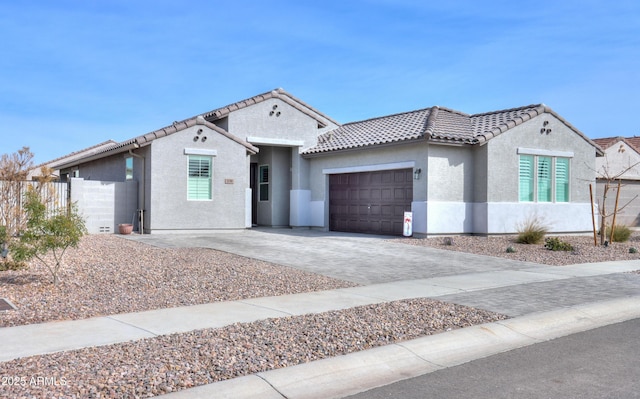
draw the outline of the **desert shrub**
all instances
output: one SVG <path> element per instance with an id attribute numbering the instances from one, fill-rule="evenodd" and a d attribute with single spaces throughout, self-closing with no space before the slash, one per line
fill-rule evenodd
<path id="1" fill-rule="evenodd" d="M 9 254 L 10 242 L 11 238 L 6 227 L 4 226 L 0 226 L 0 271 L 14 270 L 18 270 L 23 269 L 27 266 L 25 262 L 15 261 Z"/>
<path id="2" fill-rule="evenodd" d="M 638 251 L 635 247 L 631 247 L 630 249 L 629 247 L 629 253 L 636 254 L 634 253 L 638 253 Z"/>
<path id="3" fill-rule="evenodd" d="M 516 251 L 514 247 L 512 246 L 510 246 L 506 248 L 506 252 L 509 253 L 515 253 Z"/>
<path id="4" fill-rule="evenodd" d="M 548 231 L 548 229 L 540 219 L 533 217 L 531 217 L 523 223 L 517 227 L 517 233 L 516 242 L 523 244 L 537 244 L 541 243 Z"/>
<path id="5" fill-rule="evenodd" d="M 628 226 L 622 225 L 618 225 L 614 228 L 612 240 L 614 242 L 625 242 L 629 240 L 631 236 L 632 232 Z M 607 227 L 606 232 L 606 238 L 609 238 L 611 235 L 611 231 L 610 227 Z"/>
<path id="6" fill-rule="evenodd" d="M 548 250 L 557 251 L 573 251 L 573 247 L 571 244 L 561 240 L 560 238 L 556 237 L 545 238 L 545 246 Z"/>

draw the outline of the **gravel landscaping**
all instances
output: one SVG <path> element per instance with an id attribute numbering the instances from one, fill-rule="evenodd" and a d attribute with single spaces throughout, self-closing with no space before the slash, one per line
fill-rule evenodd
<path id="1" fill-rule="evenodd" d="M 498 320 L 505 317 L 480 310 L 424 299 L 417 299 L 354 308 L 340 311 L 265 320 L 252 323 L 235 324 L 224 328 L 199 330 L 188 333 L 168 335 L 131 342 L 46 355 L 22 358 L 0 364 L 0 376 L 18 376 L 26 378 L 24 385 L 2 386 L 0 392 L 12 397 L 119 398 L 147 397 L 258 372 L 340 355 L 462 327 Z M 44 376 L 59 381 L 58 386 L 41 386 L 30 383 L 32 376 Z"/>
<path id="2" fill-rule="evenodd" d="M 52 286 L 50 274 L 41 263 L 34 261 L 27 270 L 0 272 L 1 297 L 8 298 L 18 310 L 0 313 L 0 326 L 11 326 L 59 320 L 81 319 L 97 316 L 250 298 L 290 294 L 355 286 L 355 284 L 231 254 L 207 249 L 163 249 L 124 239 L 116 235 L 90 235 L 84 237 L 77 249 L 70 248 L 64 258 L 64 265 L 59 286 Z"/>
<path id="3" fill-rule="evenodd" d="M 103 398 L 148 397 L 235 377 L 339 355 L 463 327 L 504 319 L 503 315 L 429 299 L 415 299 L 358 307 L 345 310 L 235 324 L 223 328 L 201 330 L 111 345 L 22 358 L 0 363 L 0 377 L 7 380 L 0 388 L 0 396 L 20 398 Z M 209 249 L 160 249 L 113 235 L 91 235 L 83 238 L 80 248 L 70 250 L 64 259 L 65 266 L 58 286 L 51 285 L 51 277 L 42 265 L 34 263 L 26 270 L 0 272 L 0 297 L 8 298 L 19 309 L 0 312 L 0 326 L 4 327 L 58 320 L 79 319 L 102 315 L 240 299 L 349 287 L 355 284 Z M 453 237 L 449 246 L 443 237 L 422 239 L 404 238 L 404 243 L 554 265 L 560 265 L 628 259 L 640 259 L 640 255 L 629 253 L 629 247 L 640 247 L 640 236 L 636 232 L 628 243 L 614 243 L 607 248 L 593 246 L 593 238 L 588 236 L 567 236 L 561 238 L 577 248 L 572 252 L 550 251 L 541 246 L 515 244 L 512 237 Z M 9 378 L 16 378 L 18 385 L 6 384 Z M 516 250 L 513 254 L 505 251 L 510 245 Z"/>
<path id="4" fill-rule="evenodd" d="M 547 237 L 557 237 L 573 246 L 574 251 L 552 251 L 545 248 L 543 243 L 538 245 L 520 244 L 515 243 L 515 236 L 490 236 L 486 237 L 470 236 L 437 237 L 423 238 L 405 238 L 400 241 L 410 245 L 427 246 L 440 249 L 457 251 L 489 256 L 556 266 L 587 263 L 602 262 L 617 260 L 640 260 L 640 232 L 634 232 L 628 241 L 623 243 L 613 242 L 606 247 L 599 245 L 599 236 L 597 246 L 594 245 L 593 235 L 571 235 L 557 236 L 551 235 Z M 638 249 L 638 253 L 630 253 L 630 248 Z M 507 252 L 507 247 L 512 247 L 516 252 Z"/>

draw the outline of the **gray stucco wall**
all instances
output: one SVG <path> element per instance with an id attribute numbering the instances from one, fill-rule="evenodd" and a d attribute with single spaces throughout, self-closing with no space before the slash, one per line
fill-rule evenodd
<path id="1" fill-rule="evenodd" d="M 469 147 L 436 145 L 429 145 L 428 174 L 428 201 L 435 201 L 472 202 L 473 198 L 474 181 L 473 148 Z"/>
<path id="2" fill-rule="evenodd" d="M 486 144 L 487 150 L 487 185 L 488 189 L 487 202 L 518 202 L 518 183 L 519 157 L 516 149 L 521 147 L 539 150 L 570 152 L 574 154 L 570 162 L 570 202 L 589 202 L 589 183 L 595 183 L 595 148 L 589 143 L 551 114 L 545 113 L 516 127 L 492 139 Z M 552 130 L 548 133 L 539 133 L 543 127 Z M 544 121 L 548 121 L 547 125 L 543 126 Z"/>
<path id="3" fill-rule="evenodd" d="M 153 141 L 147 161 L 150 172 L 147 176 L 147 182 L 150 186 L 149 204 L 147 211 L 150 219 L 147 227 L 151 232 L 226 229 L 244 228 L 246 220 L 245 216 L 246 210 L 245 204 L 249 173 L 249 159 L 245 147 L 202 125 L 197 125 L 177 133 Z M 187 179 L 188 157 L 184 150 L 210 151 L 214 154 L 212 168 L 212 200 L 193 201 L 187 199 Z M 194 141 L 198 129 L 204 129 L 199 138 L 207 137 L 206 141 Z"/>
<path id="4" fill-rule="evenodd" d="M 272 140 L 280 140 L 297 141 L 301 143 L 300 150 L 316 144 L 317 136 L 338 126 L 328 121 L 323 121 L 329 125 L 324 128 L 318 128 L 318 121 L 293 107 L 280 99 L 272 98 L 252 106 L 234 111 L 228 117 L 227 125 L 228 131 L 244 140 L 250 137 L 265 138 Z M 255 144 L 275 144 L 273 143 L 262 143 Z"/>
<path id="5" fill-rule="evenodd" d="M 80 165 L 78 169 L 80 178 L 87 180 L 96 180 L 120 182 L 125 181 L 125 172 L 126 170 L 125 159 L 128 154 L 122 153 L 86 163 Z"/>
<path id="6" fill-rule="evenodd" d="M 289 214 L 291 182 L 291 153 L 296 150 L 288 147 L 260 146 L 260 151 L 258 155 L 254 157 L 258 165 L 269 165 L 269 201 L 258 201 L 257 208 L 257 221 L 259 225 L 280 227 L 289 226 Z"/>
<path id="7" fill-rule="evenodd" d="M 486 145 L 486 171 L 487 189 L 485 201 L 475 201 L 473 212 L 473 232 L 481 234 L 491 234 L 514 233 L 529 219 L 537 219 L 547 226 L 552 233 L 591 231 L 591 221 L 589 183 L 595 183 L 595 168 L 596 150 L 590 143 L 551 114 L 545 113 L 491 139 Z M 570 203 L 543 202 L 519 202 L 519 156 L 518 151 L 537 151 L 547 155 L 565 156 L 570 153 Z M 481 165 L 482 160 L 477 158 L 477 163 Z"/>
<path id="8" fill-rule="evenodd" d="M 291 204 L 292 190 L 309 190 L 309 162 L 298 154 L 303 150 L 316 144 L 318 135 L 337 126 L 323 117 L 318 116 L 327 126 L 323 128 L 318 127 L 319 121 L 277 98 L 272 98 L 263 102 L 234 111 L 224 120 L 229 132 L 240 138 L 249 142 L 260 148 L 260 153 L 251 158 L 259 165 L 270 165 L 270 200 L 257 203 L 257 221 L 259 225 L 274 226 L 289 226 L 293 218 L 296 224 L 302 218 L 299 214 L 292 215 Z M 298 210 L 298 203 L 293 207 Z"/>

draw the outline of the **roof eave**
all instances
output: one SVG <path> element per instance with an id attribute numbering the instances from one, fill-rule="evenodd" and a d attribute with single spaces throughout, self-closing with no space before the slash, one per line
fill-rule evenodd
<path id="1" fill-rule="evenodd" d="M 139 148 L 141 146 L 135 141 L 133 141 L 128 144 L 124 145 L 120 145 L 99 153 L 93 154 L 86 157 L 80 158 L 63 164 L 57 165 L 56 169 L 62 170 L 70 168 L 85 163 L 93 161 L 121 153 L 127 152 L 131 150 Z"/>
<path id="2" fill-rule="evenodd" d="M 272 98 L 277 98 L 300 111 L 318 122 L 319 126 L 323 128 L 333 124 L 340 127 L 340 123 L 336 121 L 295 97 L 281 88 L 280 88 L 264 93 L 252 97 L 202 114 L 203 117 L 208 120 L 217 120 L 226 117 L 232 112 L 257 104 Z"/>

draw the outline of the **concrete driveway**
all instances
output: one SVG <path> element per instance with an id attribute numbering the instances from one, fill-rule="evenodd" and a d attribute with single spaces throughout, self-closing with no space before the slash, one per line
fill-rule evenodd
<path id="1" fill-rule="evenodd" d="M 123 237 L 160 247 L 197 247 L 214 249 L 295 268 L 361 284 L 370 284 L 501 270 L 516 270 L 542 267 L 537 264 L 409 245 L 403 244 L 401 237 L 390 237 L 309 230 L 255 228 L 248 230 L 202 234 L 172 234 L 132 235 Z"/>

